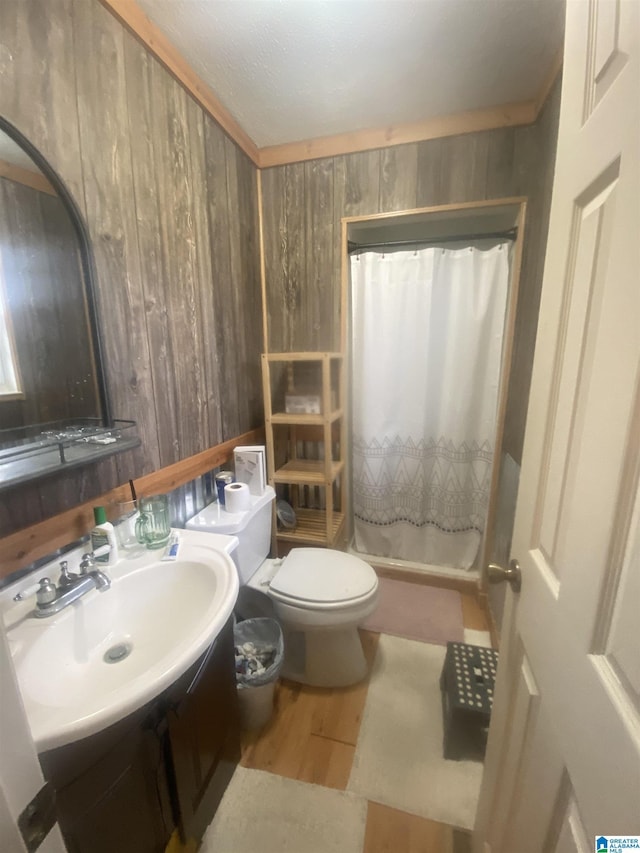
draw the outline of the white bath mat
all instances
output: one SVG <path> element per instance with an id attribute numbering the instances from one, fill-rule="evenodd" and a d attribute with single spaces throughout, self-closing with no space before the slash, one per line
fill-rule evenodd
<path id="1" fill-rule="evenodd" d="M 443 725 L 439 679 L 446 651 L 444 647 L 381 634 L 372 673 L 348 789 L 363 797 L 416 815 L 467 829 L 473 828 L 483 768 L 480 762 L 445 760 L 442 756 Z"/>
<path id="2" fill-rule="evenodd" d="M 296 781 L 263 771 L 247 769 L 238 765 L 212 823 L 205 833 L 200 853 L 321 853 L 362 853 L 365 832 L 367 808 L 365 800 L 354 794 Z"/>

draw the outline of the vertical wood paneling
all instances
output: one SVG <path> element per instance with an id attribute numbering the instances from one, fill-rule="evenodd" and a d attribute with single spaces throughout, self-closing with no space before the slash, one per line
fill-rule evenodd
<path id="1" fill-rule="evenodd" d="M 286 317 L 293 314 L 293 310 L 287 310 L 287 271 L 290 253 L 287 251 L 285 242 L 287 230 L 284 189 L 283 184 L 286 174 L 286 168 L 272 168 L 261 171 L 261 183 L 263 234 L 263 262 L 265 273 L 265 302 L 264 307 L 267 333 L 266 350 L 280 351 L 288 339 L 285 322 Z M 293 346 L 287 346 L 288 351 L 292 350 Z"/>
<path id="2" fill-rule="evenodd" d="M 514 164 L 513 179 L 514 187 L 517 193 L 523 195 L 530 193 L 532 178 L 532 169 L 537 177 L 537 175 L 542 154 L 541 138 L 545 135 L 541 132 L 541 123 L 516 129 L 514 136 Z"/>
<path id="3" fill-rule="evenodd" d="M 269 346 L 270 351 L 290 351 L 298 349 L 296 328 L 303 304 L 303 294 L 306 282 L 305 225 L 305 164 L 293 164 L 286 166 L 262 171 L 264 240 Z"/>
<path id="4" fill-rule="evenodd" d="M 225 137 L 219 127 L 205 115 L 204 120 L 209 230 L 213 286 L 213 321 L 209 328 L 211 333 L 207 340 L 216 361 L 219 386 L 218 409 L 222 439 L 233 434 L 238 421 L 229 398 L 233 395 L 234 384 L 230 388 L 226 377 L 234 377 L 237 366 L 236 350 L 231 343 L 232 328 L 230 307 L 231 303 L 232 275 L 230 247 L 230 213 L 228 203 Z"/>
<path id="5" fill-rule="evenodd" d="M 194 217 L 194 233 L 198 268 L 197 273 L 200 284 L 198 295 L 198 322 L 200 326 L 201 351 L 199 357 L 202 366 L 204 383 L 202 404 L 203 418 L 208 430 L 206 446 L 222 442 L 222 420 L 220 410 L 220 379 L 217 355 L 218 343 L 215 336 L 214 319 L 214 286 L 210 239 L 208 200 L 208 182 L 205 131 L 205 116 L 192 99 L 187 99 L 188 134 L 192 142 L 190 147 Z"/>
<path id="6" fill-rule="evenodd" d="M 85 213 L 83 172 L 80 150 L 79 121 L 74 19 L 76 10 L 73 0 L 25 0 L 19 3 L 0 3 L 0 113 L 32 141 L 62 179 L 81 212 Z M 51 514 L 52 502 L 45 501 L 37 485 L 29 485 L 4 492 L 1 532 L 9 532 Z M 77 474 L 70 486 L 63 478 L 56 478 L 59 484 L 57 498 L 60 508 L 67 506 L 79 484 L 97 483 L 89 468 Z M 49 489 L 53 480 L 47 479 L 42 482 Z M 104 489 L 115 485 L 106 481 Z"/>
<path id="7" fill-rule="evenodd" d="M 37 522 L 43 517 L 39 490 L 37 484 L 31 484 L 18 489 L 12 489 L 6 499 L 0 498 L 0 534 L 6 534 Z"/>
<path id="8" fill-rule="evenodd" d="M 23 0 L 0 4 L 0 113 L 19 127 L 43 153 L 71 191 L 85 216 L 95 260 L 99 323 L 104 341 L 106 371 L 114 416 L 136 419 L 143 447 L 101 464 L 5 492 L 0 503 L 0 536 L 55 513 L 115 486 L 260 424 L 262 399 L 257 390 L 261 331 L 255 168 L 244 156 L 238 158 L 218 126 L 196 106 L 172 78 L 96 0 Z M 234 173 L 232 201 L 228 191 L 227 159 Z M 238 393 L 243 395 L 244 409 L 237 410 Z"/>
<path id="9" fill-rule="evenodd" d="M 261 177 L 262 188 L 263 250 L 263 260 L 265 271 L 265 284 L 266 302 L 265 307 L 267 334 L 267 349 L 277 351 L 286 346 L 289 351 L 293 349 L 292 337 L 288 332 L 287 320 L 295 316 L 296 298 L 296 288 L 290 288 L 289 268 L 294 257 L 288 246 L 288 238 L 286 196 L 284 185 L 287 177 L 287 168 L 262 170 Z"/>
<path id="10" fill-rule="evenodd" d="M 0 240 L 6 303 L 11 319 L 24 399 L 12 401 L 0 400 L 0 428 L 4 429 L 74 417 L 97 417 L 100 413 L 86 320 L 83 280 L 79 262 L 77 237 L 66 211 L 59 198 L 7 179 L 0 179 Z M 60 327 L 67 328 L 71 334 L 60 336 Z"/>
<path id="11" fill-rule="evenodd" d="M 445 156 L 450 140 L 446 139 L 435 139 L 419 143 L 417 147 L 417 186 L 416 207 L 427 207 L 445 204 L 448 200 L 445 184 Z"/>
<path id="12" fill-rule="evenodd" d="M 239 207 L 238 212 L 240 226 L 238 251 L 240 258 L 239 270 L 240 280 L 245 285 L 242 293 L 239 320 L 244 330 L 244 353 L 240 373 L 240 381 L 244 388 L 244 404 L 241 409 L 242 418 L 237 435 L 246 431 L 254 425 L 264 421 L 260 359 L 264 348 L 262 318 L 262 293 L 260 275 L 260 258 L 257 186 L 255 168 L 246 155 L 236 146 L 230 146 L 235 153 L 237 169 Z"/>
<path id="13" fill-rule="evenodd" d="M 74 500 L 74 493 L 97 494 L 115 485 L 109 479 L 152 471 L 168 460 L 182 456 L 238 431 L 259 415 L 252 381 L 253 361 L 260 343 L 259 318 L 251 325 L 258 294 L 255 261 L 255 191 L 248 189 L 256 173 L 237 157 L 209 116 L 202 118 L 172 80 L 95 0 L 25 0 L 0 4 L 0 111 L 29 137 L 58 172 L 85 214 L 96 259 L 99 322 L 104 336 L 108 382 L 115 415 L 137 420 L 143 449 L 114 462 L 48 481 L 43 508 L 38 486 L 10 490 L 12 510 L 0 507 L 0 530 L 5 532 L 56 511 Z M 332 348 L 339 342 L 338 266 L 340 247 L 340 217 L 353 210 L 364 212 L 377 195 L 380 211 L 514 194 L 536 190 L 538 163 L 548 162 L 551 143 L 542 149 L 542 160 L 523 158 L 529 129 L 476 134 L 265 170 L 263 181 L 269 349 Z M 545 206 L 531 207 L 540 224 L 526 278 L 541 275 Z M 532 344 L 530 311 L 523 318 L 520 363 L 525 364 Z M 241 376 L 246 404 L 239 410 L 231 398 Z M 523 424 L 513 421 L 516 444 Z M 513 189 L 507 193 L 511 157 Z M 531 308 L 536 304 L 536 284 L 532 285 Z M 230 190 L 241 210 L 231 207 Z M 229 334 L 241 336 L 234 348 Z M 558 120 L 551 110 L 548 127 Z M 206 183 L 206 209 L 201 203 Z"/>
<path id="14" fill-rule="evenodd" d="M 305 291 L 307 283 L 307 249 L 309 245 L 306 240 L 307 230 L 307 210 L 305 200 L 305 165 L 301 163 L 286 166 L 284 174 L 284 200 L 285 228 L 277 235 L 287 257 L 284 266 L 284 291 L 286 311 L 283 327 L 286 332 L 287 349 L 300 350 L 300 340 L 305 337 L 298 333 L 303 326 L 302 318 L 305 301 Z M 277 343 L 270 348 L 276 351 L 282 347 Z"/>
<path id="15" fill-rule="evenodd" d="M 227 309 L 225 315 L 227 319 L 226 331 L 228 354 L 234 361 L 233 375 L 237 378 L 234 386 L 226 389 L 223 407 L 229 409 L 227 417 L 234 434 L 240 433 L 239 425 L 247 416 L 247 390 L 246 379 L 243 375 L 242 354 L 245 350 L 248 330 L 242 322 L 243 310 L 243 293 L 233 285 L 240 280 L 242 271 L 244 247 L 242 243 L 242 235 L 238 160 L 232 143 L 225 137 L 225 155 L 229 218 L 230 272 L 229 286 L 226 291 Z"/>
<path id="16" fill-rule="evenodd" d="M 447 203 L 464 202 L 481 200 L 486 199 L 488 154 L 488 134 L 483 132 L 454 137 L 448 140 L 444 150 L 442 164 L 444 192 Z"/>
<path id="17" fill-rule="evenodd" d="M 65 377 L 62 383 L 58 377 L 56 394 L 62 393 L 67 399 L 67 417 L 72 418 L 94 417 L 101 412 L 95 368 L 95 356 L 89 331 L 87 298 L 84 289 L 84 280 L 77 237 L 71 220 L 58 197 L 42 193 L 40 197 L 48 258 L 48 269 L 52 290 L 52 296 L 56 304 L 55 321 L 47 333 L 57 335 L 58 358 L 63 351 L 61 376 Z M 59 328 L 71 329 L 73 334 L 60 337 Z"/>
<path id="18" fill-rule="evenodd" d="M 290 215 L 290 166 L 277 167 L 263 171 L 263 201 L 268 334 L 270 350 L 322 349 L 328 339 L 339 347 L 340 309 L 333 287 L 337 275 L 322 278 L 322 271 L 327 269 L 327 258 L 333 255 L 336 270 L 340 260 L 340 217 L 377 212 L 372 202 L 378 188 L 378 213 L 455 203 L 524 195 L 529 197 L 525 245 L 505 429 L 505 449 L 517 462 L 521 452 L 546 239 L 558 115 L 559 83 L 556 92 L 547 104 L 538 124 L 532 127 L 499 129 L 433 140 L 371 152 L 307 162 L 300 210 L 300 195 L 296 196 L 295 215 Z M 326 206 L 333 171 L 333 221 L 327 221 Z M 303 275 L 292 285 L 289 271 L 293 264 Z M 328 322 L 331 331 L 316 328 Z M 328 251 L 318 249 L 330 239 Z M 379 171 L 375 171 L 375 157 L 379 157 Z"/>
<path id="19" fill-rule="evenodd" d="M 136 394 L 141 374 L 147 380 L 141 394 L 146 395 L 148 382 L 153 388 L 152 405 L 150 415 L 157 426 L 162 419 L 163 429 L 156 428 L 157 460 L 171 459 L 173 452 L 173 436 L 177 430 L 173 386 L 172 358 L 169 341 L 168 317 L 164 295 L 165 274 L 160 219 L 160 205 L 157 181 L 157 160 L 154 142 L 156 131 L 153 112 L 152 81 L 153 60 L 134 39 L 125 34 L 124 39 L 127 91 L 128 126 L 131 149 L 131 168 L 136 215 L 138 244 L 141 261 L 140 268 L 140 289 L 130 292 L 129 310 L 124 317 L 124 330 L 128 337 L 139 335 L 138 350 L 125 375 L 129 377 L 129 386 Z"/>
<path id="20" fill-rule="evenodd" d="M 153 399 L 146 332 L 140 321 L 144 314 L 136 217 L 132 202 L 134 194 L 131 170 L 132 164 L 125 89 L 123 30 L 99 4 L 76 0 L 74 8 L 76 59 L 83 72 L 78 74 L 78 112 L 81 139 L 80 154 L 83 166 L 87 221 L 98 274 L 96 282 L 97 298 L 113 416 L 137 420 L 142 437 L 149 437 L 142 449 L 146 464 L 157 467 L 160 460 L 156 449 L 154 412 L 148 401 Z M 96 103 L 100 105 L 100 121 L 96 120 Z"/>
<path id="21" fill-rule="evenodd" d="M 196 244 L 191 189 L 193 181 L 191 170 L 190 142 L 187 124 L 186 93 L 174 80 L 168 80 L 164 70 L 154 61 L 151 74 L 151 94 L 157 183 L 163 265 L 165 274 L 163 291 L 157 292 L 167 316 L 167 357 L 170 361 L 167 372 L 171 375 L 171 384 L 161 393 L 156 393 L 156 414 L 162 448 L 167 447 L 171 439 L 172 449 L 170 456 L 160 458 L 163 466 L 204 449 L 208 429 L 203 405 L 204 391 L 204 370 L 200 358 L 202 347 L 202 332 L 198 317 Z M 174 397 L 176 429 L 162 435 L 167 428 L 165 414 L 171 405 L 168 398 L 171 393 Z"/>
<path id="22" fill-rule="evenodd" d="M 37 486 L 42 504 L 42 517 L 46 518 L 73 507 L 96 496 L 95 482 L 116 484 L 118 480 L 116 457 L 109 457 L 96 463 L 91 472 L 90 478 L 84 469 L 75 469 L 67 473 L 63 482 L 59 482 L 57 478 L 44 478 Z"/>
<path id="23" fill-rule="evenodd" d="M 384 152 L 378 151 L 371 151 L 358 154 L 334 158 L 334 191 L 333 242 L 335 247 L 333 261 L 333 270 L 331 278 L 331 297 L 335 316 L 340 317 L 342 293 L 341 288 L 342 261 L 341 254 L 341 217 L 372 214 L 378 213 L 381 179 L 381 162 Z M 332 325 L 332 340 L 330 349 L 336 351 L 341 350 L 340 326 L 333 320 Z"/>
<path id="24" fill-rule="evenodd" d="M 384 156 L 385 151 L 375 150 L 358 154 L 346 155 L 334 158 L 334 222 L 338 224 L 343 216 L 352 216 L 372 214 L 377 213 L 379 209 L 379 201 L 381 177 L 381 160 Z"/>
<path id="25" fill-rule="evenodd" d="M 515 131 L 512 127 L 486 132 L 488 146 L 487 159 L 486 190 L 486 198 L 494 198 L 525 195 L 517 191 L 514 181 L 515 157 Z"/>
<path id="26" fill-rule="evenodd" d="M 75 0 L 20 0 L 0 3 L 0 76 L 2 83 L 0 94 L 0 113 L 31 140 L 64 181 L 82 211 L 84 203 L 82 173 L 79 153 L 79 138 L 73 22 L 75 11 Z"/>
<path id="27" fill-rule="evenodd" d="M 306 205 L 305 230 L 306 262 L 305 285 L 301 292 L 302 305 L 296 330 L 296 350 L 331 350 L 337 338 L 334 329 L 340 303 L 334 304 L 334 294 L 337 290 L 334 285 L 336 267 L 334 261 L 336 249 L 337 229 L 334 219 L 333 196 L 333 159 L 305 163 L 305 191 L 307 199 L 312 199 L 314 203 Z"/>
<path id="28" fill-rule="evenodd" d="M 381 168 L 380 174 L 379 211 L 384 212 L 411 209 L 417 207 L 418 181 L 418 144 L 412 144 L 385 149 L 380 152 Z"/>

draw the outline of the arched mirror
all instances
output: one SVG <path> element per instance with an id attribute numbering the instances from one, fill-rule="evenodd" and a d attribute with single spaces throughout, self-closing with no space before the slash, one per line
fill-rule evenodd
<path id="1" fill-rule="evenodd" d="M 133 422 L 112 420 L 105 386 L 93 289 L 91 256 L 84 225 L 74 203 L 60 180 L 35 148 L 18 131 L 0 117 L 0 489 L 85 463 L 139 444 Z"/>

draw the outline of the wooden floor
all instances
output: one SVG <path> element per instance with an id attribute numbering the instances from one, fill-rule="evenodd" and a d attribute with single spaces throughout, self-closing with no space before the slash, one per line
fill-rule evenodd
<path id="1" fill-rule="evenodd" d="M 314 783 L 341 790 L 347 786 L 368 688 L 367 681 L 349 688 L 337 689 L 322 689 L 281 681 L 276 687 L 274 715 L 269 725 L 256 733 L 246 734 L 243 739 L 241 764 L 245 767 L 267 771 L 300 781 Z M 471 853 L 470 834 L 459 829 L 411 815 L 376 803 L 369 803 L 363 853 Z M 490 630 L 485 610 L 477 597 L 470 593 L 462 593 L 464 628 L 482 631 Z M 369 663 L 375 657 L 379 634 L 361 631 L 363 646 Z"/>

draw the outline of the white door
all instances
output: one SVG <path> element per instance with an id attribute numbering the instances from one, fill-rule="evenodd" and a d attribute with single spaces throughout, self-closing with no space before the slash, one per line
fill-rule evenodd
<path id="1" fill-rule="evenodd" d="M 565 853 L 594 850 L 597 836 L 640 835 L 640 170 L 640 132 L 639 3 L 635 0 L 568 0 L 564 74 L 558 149 L 538 336 L 512 550 L 522 569 L 522 593 L 509 592 L 496 695 L 474 841 L 477 853 Z"/>
<path id="2" fill-rule="evenodd" d="M 18 818 L 42 787 L 44 781 L 22 702 L 5 633 L 0 624 L 0 852 L 5 853 L 26 853 L 27 848 L 24 843 L 17 824 Z M 66 850 L 58 825 L 55 823 L 37 848 L 38 853 L 62 853 Z"/>

